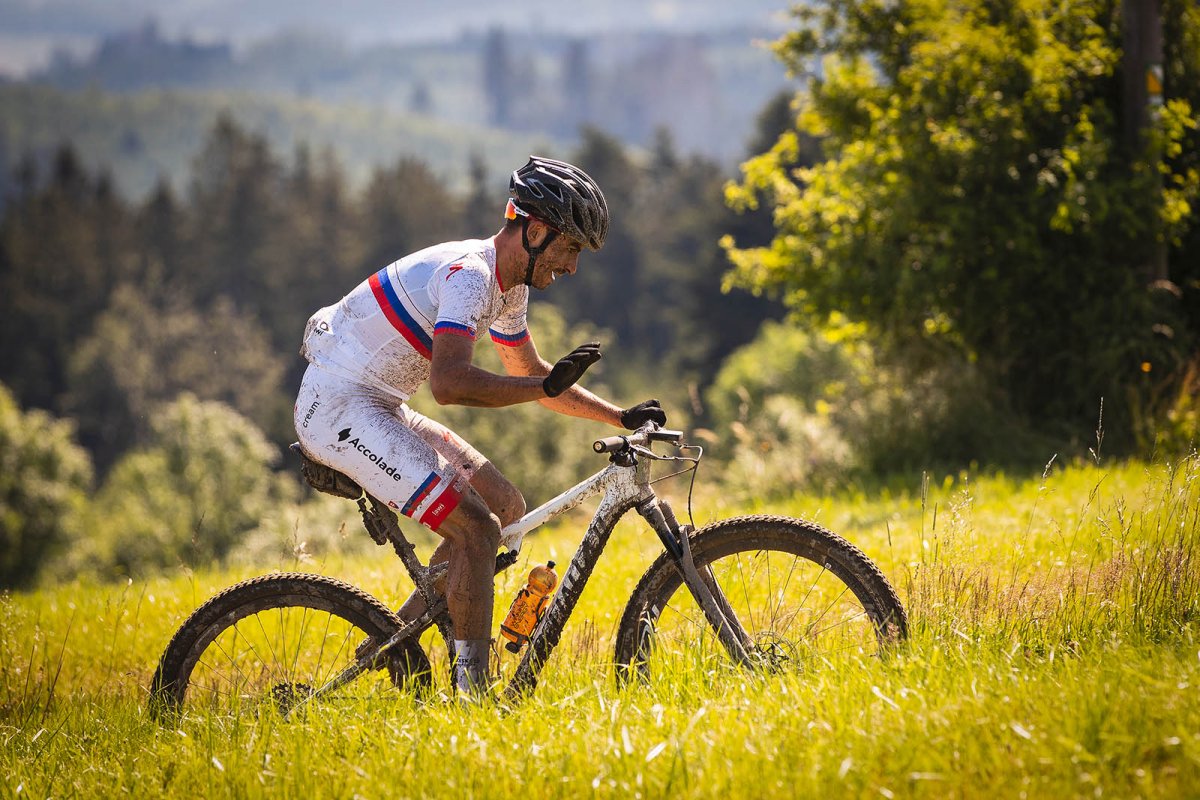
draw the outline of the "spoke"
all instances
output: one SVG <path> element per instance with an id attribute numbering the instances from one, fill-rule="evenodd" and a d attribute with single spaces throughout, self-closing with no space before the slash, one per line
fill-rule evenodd
<path id="1" fill-rule="evenodd" d="M 853 615 L 845 618 L 840 621 L 812 633 L 814 637 L 838 627 L 846 625 L 856 619 L 866 616 L 867 612 L 863 610 Z"/>
<path id="2" fill-rule="evenodd" d="M 823 576 L 827 571 L 824 562 L 822 562 L 820 570 L 805 594 L 804 598 L 800 601 L 799 606 L 804 607 Z"/>
<path id="3" fill-rule="evenodd" d="M 216 668 L 201 657 L 197 662 L 197 666 L 201 666 L 205 667 L 207 671 L 204 675 L 205 678 L 217 679 L 229 684 L 231 688 L 236 689 L 237 685 L 232 678 Z M 194 687 L 195 683 L 193 680 L 192 684 Z"/>
<path id="4" fill-rule="evenodd" d="M 239 623 L 235 623 L 232 629 L 232 639 L 231 646 L 233 650 L 232 654 L 225 650 L 224 646 L 220 643 L 220 636 L 213 642 L 228 659 L 230 664 L 239 674 L 243 679 L 245 684 L 251 683 L 251 678 L 242 670 L 237 657 L 237 641 L 239 634 L 261 663 L 262 659 L 261 656 L 254 647 L 250 639 L 240 632 Z"/>
<path id="5" fill-rule="evenodd" d="M 772 629 L 774 629 L 774 625 L 779 619 L 779 613 L 782 609 L 786 592 L 792 578 L 796 571 L 796 567 L 801 557 L 793 555 L 793 558 L 783 585 L 780 590 L 778 596 L 778 602 L 772 615 Z"/>
<path id="6" fill-rule="evenodd" d="M 254 617 L 263 635 L 263 643 L 269 648 L 272 660 L 270 663 L 273 665 L 280 663 L 274 648 L 271 643 L 271 638 L 266 630 L 260 614 L 255 613 Z M 256 656 L 258 654 L 257 648 L 255 649 Z"/>
<path id="7" fill-rule="evenodd" d="M 287 627 L 284 615 L 284 608 L 280 607 L 276 609 L 276 615 L 278 619 L 277 630 L 276 634 L 278 639 L 279 647 L 279 652 L 282 656 L 279 660 L 279 667 L 284 679 L 284 683 L 295 683 L 295 677 L 294 673 L 290 671 L 288 664 Z"/>
<path id="8" fill-rule="evenodd" d="M 309 613 L 310 609 L 305 607 L 302 613 L 300 627 L 297 644 L 294 652 L 291 671 L 294 677 L 298 668 L 299 658 L 303 648 Z"/>
<path id="9" fill-rule="evenodd" d="M 751 627 L 757 629 L 753 607 L 749 597 L 748 588 L 749 583 L 746 579 L 741 557 L 742 553 L 738 552 L 734 554 L 737 572 L 741 580 L 741 588 Z M 714 582 L 717 578 L 714 574 Z"/>
<path id="10" fill-rule="evenodd" d="M 765 562 L 766 581 L 768 608 L 764 609 L 764 613 L 768 615 L 770 620 L 773 622 L 775 618 L 775 614 L 771 611 L 770 607 L 771 601 L 774 596 L 772 585 L 772 572 L 770 559 L 771 555 L 769 551 L 763 551 L 763 559 Z"/>
<path id="11" fill-rule="evenodd" d="M 809 628 L 819 623 L 821 619 L 837 602 L 845 592 L 849 590 L 849 587 L 843 584 L 842 590 L 839 594 L 825 610 L 822 614 L 817 615 L 807 624 Z M 796 605 L 796 609 L 788 619 L 785 628 L 789 629 L 801 612 L 805 610 L 804 604 Z M 804 600 L 808 599 L 816 585 L 816 580 L 806 596 Z M 821 574 L 825 574 L 824 569 Z M 817 579 L 819 582 L 820 574 Z"/>
<path id="12" fill-rule="evenodd" d="M 330 627 L 333 621 L 334 615 L 330 613 L 327 613 L 325 628 L 322 634 L 321 643 L 316 662 L 318 666 L 324 662 L 324 654 L 329 635 Z"/>
<path id="13" fill-rule="evenodd" d="M 690 615 L 683 612 L 673 604 L 668 603 L 662 611 L 670 610 L 688 622 L 694 627 L 704 629 L 708 627 L 707 620 L 702 624 Z M 686 590 L 686 586 L 681 585 L 682 594 L 691 600 L 691 594 Z M 656 624 L 655 630 L 657 634 L 660 630 Z M 663 616 L 660 612 L 659 619 Z"/>
<path id="14" fill-rule="evenodd" d="M 824 617 L 838 602 L 845 593 L 850 590 L 848 586 L 843 586 L 842 590 L 818 616 L 813 621 L 813 625 L 818 624 Z"/>
<path id="15" fill-rule="evenodd" d="M 343 635 L 341 642 L 331 661 L 331 667 L 330 671 L 332 674 L 335 665 L 342 662 L 342 655 L 348 642 L 353 634 L 355 627 L 351 626 L 349 630 Z M 317 681 L 318 685 L 323 685 L 329 681 L 330 674 L 326 673 Z"/>

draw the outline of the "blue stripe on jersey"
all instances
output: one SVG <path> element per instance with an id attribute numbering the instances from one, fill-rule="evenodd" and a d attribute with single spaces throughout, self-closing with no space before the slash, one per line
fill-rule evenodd
<path id="1" fill-rule="evenodd" d="M 435 335 L 443 333 L 447 333 L 465 336 L 474 340 L 476 334 L 474 329 L 469 326 L 454 322 L 446 321 L 440 321 L 435 324 L 434 331 Z"/>
<path id="2" fill-rule="evenodd" d="M 414 318 L 401 301 L 389 274 L 389 270 L 386 267 L 378 272 L 379 282 L 390 307 L 409 330 L 424 346 L 426 351 L 424 355 L 428 356 L 432 346 L 432 338 Z"/>
<path id="3" fill-rule="evenodd" d="M 417 489 L 410 497 L 401 510 L 402 515 L 411 517 L 421 503 L 426 499 L 441 480 L 440 476 L 436 472 L 431 472 Z"/>
<path id="4" fill-rule="evenodd" d="M 515 346 L 521 344 L 530 338 L 528 330 L 524 330 L 516 334 L 506 334 L 498 331 L 493 328 L 489 330 L 492 340 L 498 343 L 509 346 Z"/>

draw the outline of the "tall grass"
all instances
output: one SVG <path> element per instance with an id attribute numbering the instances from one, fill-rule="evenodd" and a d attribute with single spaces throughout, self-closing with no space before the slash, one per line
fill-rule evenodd
<path id="1" fill-rule="evenodd" d="M 892 656 L 786 674 L 750 675 L 701 659 L 649 685 L 617 686 L 609 664 L 620 606 L 656 549 L 653 538 L 632 521 L 619 528 L 535 694 L 520 707 L 462 707 L 441 696 L 425 703 L 388 691 L 350 707 L 322 707 L 287 723 L 270 714 L 231 718 L 189 716 L 164 726 L 147 715 L 145 691 L 158 654 L 186 613 L 227 583 L 287 562 L 215 573 L 182 574 L 118 586 L 80 583 L 0 600 L 0 787 L 11 796 L 455 797 L 480 796 L 764 797 L 769 796 L 938 797 L 1183 797 L 1200 795 L 1200 580 L 1195 559 L 1200 531 L 1200 465 L 1195 457 L 1170 465 L 1054 466 L 1032 479 L 955 477 L 919 482 L 907 492 L 825 498 L 794 498 L 770 510 L 815 518 L 863 547 L 899 587 L 912 621 L 912 640 Z M 407 587 L 381 549 L 374 555 L 307 565 L 346 578 L 394 604 Z M 574 521 L 526 543 L 529 562 L 569 557 L 582 526 Z M 697 503 L 698 522 L 752 509 L 726 507 L 716 496 Z M 497 581 L 498 617 L 522 579 L 517 568 Z"/>

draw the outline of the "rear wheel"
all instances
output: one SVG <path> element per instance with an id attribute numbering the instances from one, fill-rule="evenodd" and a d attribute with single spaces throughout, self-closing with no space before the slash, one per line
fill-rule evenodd
<path id="1" fill-rule="evenodd" d="M 802 670 L 843 659 L 871 656 L 907 635 L 907 616 L 894 590 L 875 564 L 846 540 L 810 522 L 783 517 L 749 516 L 718 522 L 693 533 L 689 541 L 693 558 L 700 575 L 711 575 L 725 615 L 741 638 L 752 664 L 768 670 Z M 662 555 L 643 576 L 627 606 L 618 631 L 615 657 L 619 676 L 651 678 L 697 665 L 706 670 L 715 662 L 732 662 L 667 554 Z"/>
<path id="2" fill-rule="evenodd" d="M 249 580 L 227 589 L 205 603 L 184 622 L 164 652 L 152 681 L 152 701 L 156 710 L 202 710 L 225 715 L 271 707 L 284 714 L 355 661 L 361 649 L 388 639 L 402 624 L 395 614 L 379 601 L 356 588 L 335 579 L 303 573 L 283 573 Z M 429 661 L 417 641 L 400 642 L 370 671 L 320 702 L 352 702 L 393 686 L 422 692 L 433 684 Z"/>

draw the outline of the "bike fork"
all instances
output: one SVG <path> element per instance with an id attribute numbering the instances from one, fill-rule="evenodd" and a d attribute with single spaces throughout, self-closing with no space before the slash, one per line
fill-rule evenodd
<path id="1" fill-rule="evenodd" d="M 637 506 L 638 513 L 649 523 L 673 558 L 683 581 L 702 610 L 708 622 L 716 632 L 719 640 L 736 664 L 742 665 L 750 661 L 749 652 L 754 646 L 708 566 L 698 570 L 692 557 L 689 538 L 690 528 L 680 526 L 668 502 L 652 497 Z"/>

